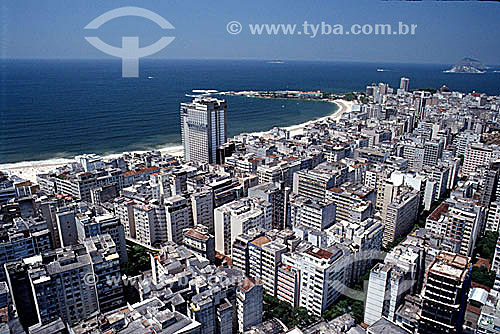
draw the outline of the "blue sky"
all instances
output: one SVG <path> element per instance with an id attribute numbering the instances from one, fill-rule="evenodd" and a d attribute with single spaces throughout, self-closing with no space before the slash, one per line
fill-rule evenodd
<path id="1" fill-rule="evenodd" d="M 500 3 L 465 1 L 461 2 L 350 0 L 318 0 L 314 1 L 276 0 L 229 1 L 225 0 L 201 1 L 154 0 L 134 1 L 104 0 L 23 0 L 15 1 L 7 0 L 1 6 L 0 36 L 2 41 L 1 58 L 114 58 L 99 51 L 85 41 L 84 36 L 97 36 L 107 43 L 120 47 L 122 36 L 139 36 L 141 46 L 147 46 L 165 35 L 176 37 L 168 47 L 148 58 L 267 59 L 439 63 L 453 63 L 465 56 L 477 58 L 488 64 L 500 64 Z M 257 36 L 249 34 L 248 23 L 287 23 L 301 25 L 306 20 L 311 23 L 342 24 L 347 27 L 353 24 L 371 24 L 380 23 L 396 25 L 399 21 L 418 25 L 415 35 L 397 36 L 358 35 L 340 36 L 318 36 L 313 39 L 305 35 L 297 36 Z M 124 17 L 111 20 L 95 32 L 82 29 L 96 17 L 109 10 L 123 6 L 136 6 L 146 8 L 159 14 L 175 26 L 175 30 L 162 31 L 156 24 L 143 18 Z M 226 30 L 227 23 L 233 20 L 241 22 L 244 31 L 237 35 L 231 35 Z"/>

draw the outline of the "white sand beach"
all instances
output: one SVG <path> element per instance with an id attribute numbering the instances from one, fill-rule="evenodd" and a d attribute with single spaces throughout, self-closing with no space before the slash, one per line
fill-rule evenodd
<path id="1" fill-rule="evenodd" d="M 308 125 L 318 122 L 322 122 L 329 119 L 338 120 L 342 117 L 343 114 L 347 112 L 347 113 L 352 112 L 352 108 L 354 103 L 352 101 L 342 100 L 329 100 L 330 103 L 334 103 L 339 106 L 339 109 L 332 114 L 315 120 L 308 121 L 304 123 L 297 125 L 284 128 L 289 131 L 291 136 L 299 135 L 303 133 L 304 128 Z"/>

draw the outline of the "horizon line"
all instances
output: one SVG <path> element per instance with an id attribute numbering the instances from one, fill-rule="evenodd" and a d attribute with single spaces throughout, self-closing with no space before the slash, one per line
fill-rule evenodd
<path id="1" fill-rule="evenodd" d="M 403 61 L 384 61 L 350 60 L 328 59 L 296 59 L 274 58 L 193 58 L 189 57 L 181 58 L 155 58 L 157 57 L 149 58 L 145 57 L 140 60 L 151 61 L 151 60 L 158 61 L 166 60 L 173 61 L 187 60 L 208 61 L 275 61 L 277 60 L 285 62 L 317 62 L 340 63 L 351 63 L 374 64 L 401 64 L 424 65 L 454 65 L 457 63 L 447 63 L 423 61 L 419 62 L 409 61 L 411 62 Z M 1 57 L 0 61 L 25 60 L 36 60 L 73 61 L 116 61 L 120 63 L 121 59 L 113 57 L 85 58 L 67 57 L 62 57 L 58 58 L 54 57 Z M 490 66 L 500 66 L 500 64 L 484 64 Z"/>

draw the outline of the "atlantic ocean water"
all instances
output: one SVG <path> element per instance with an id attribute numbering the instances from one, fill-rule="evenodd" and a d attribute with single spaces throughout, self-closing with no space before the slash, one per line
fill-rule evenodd
<path id="1" fill-rule="evenodd" d="M 140 78 L 121 78 L 121 60 L 0 60 L 0 164 L 71 157 L 81 153 L 107 154 L 151 149 L 180 144 L 179 102 L 191 100 L 187 96 L 193 89 L 240 90 L 320 90 L 333 92 L 364 91 L 367 84 L 385 82 L 398 88 L 400 76 L 410 77 L 410 88 L 438 88 L 445 84 L 452 90 L 467 92 L 475 91 L 500 96 L 500 73 L 472 74 L 441 73 L 451 65 L 383 64 L 368 63 L 286 61 L 282 64 L 251 60 L 166 60 L 140 59 Z M 259 99 L 225 96 L 228 102 L 228 135 L 268 130 L 275 126 L 283 127 L 298 124 L 332 114 L 338 107 L 329 103 L 305 101 Z M 378 73 L 377 68 L 386 70 Z"/>

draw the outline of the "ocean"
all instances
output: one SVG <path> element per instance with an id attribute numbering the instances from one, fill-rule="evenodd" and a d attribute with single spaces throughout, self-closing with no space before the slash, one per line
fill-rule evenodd
<path id="1" fill-rule="evenodd" d="M 161 148 L 180 145 L 179 103 L 191 99 L 185 96 L 194 89 L 239 90 L 321 90 L 331 92 L 364 91 L 367 84 L 385 82 L 397 88 L 401 76 L 410 77 L 410 88 L 438 88 L 445 83 L 452 90 L 467 92 L 475 91 L 500 96 L 500 73 L 472 74 L 441 73 L 452 65 L 383 64 L 365 63 L 286 61 L 282 64 L 272 64 L 265 61 L 247 60 L 166 60 L 140 59 L 140 78 L 121 78 L 121 61 L 115 60 L 1 60 L 0 109 L 0 164 L 66 158 L 83 153 L 110 154 Z M 228 133 L 230 137 L 240 133 L 266 131 L 275 126 L 285 127 L 298 124 L 331 114 L 337 109 L 336 105 L 322 102 L 260 99 L 226 96 L 228 104 Z M 385 72 L 377 72 L 377 68 L 384 68 Z"/>

